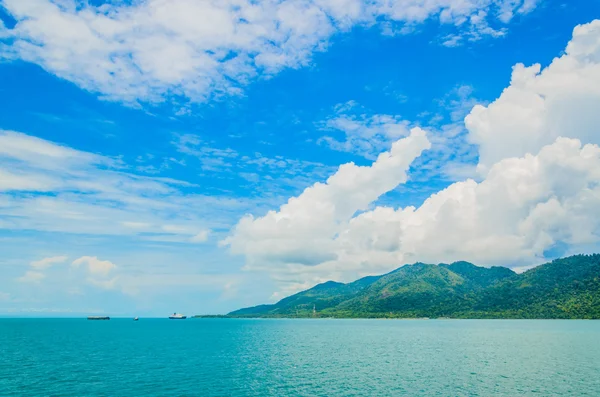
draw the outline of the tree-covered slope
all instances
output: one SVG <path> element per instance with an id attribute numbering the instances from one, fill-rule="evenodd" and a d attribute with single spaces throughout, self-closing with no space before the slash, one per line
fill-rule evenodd
<path id="1" fill-rule="evenodd" d="M 228 315 L 241 316 L 259 314 L 305 316 L 313 312 L 313 308 L 318 307 L 319 311 L 336 306 L 349 297 L 355 295 L 372 284 L 380 278 L 379 276 L 369 276 L 347 284 L 330 281 L 317 285 L 310 289 L 290 296 L 281 300 L 277 303 L 272 305 L 263 305 L 237 310 Z"/>
<path id="2" fill-rule="evenodd" d="M 442 266 L 430 265 L 418 263 L 410 266 L 404 266 L 382 277 L 368 288 L 351 298 L 341 303 L 336 307 L 325 312 L 339 312 L 351 317 L 362 316 L 368 313 L 378 313 L 382 314 L 400 312 L 409 317 L 424 316 L 426 312 L 439 309 L 447 306 L 449 302 L 460 302 L 463 296 L 472 289 L 472 281 Z"/>
<path id="3" fill-rule="evenodd" d="M 286 298 L 273 305 L 264 305 L 243 309 L 230 313 L 230 317 L 313 317 L 313 306 L 318 317 L 447 317 L 470 318 L 600 318 L 600 255 L 579 255 L 553 261 L 518 275 L 509 269 L 501 267 L 484 268 L 465 262 L 435 265 L 418 263 L 401 267 L 385 275 L 367 277 L 348 284 L 327 282 Z"/>
<path id="4" fill-rule="evenodd" d="M 471 309 L 482 316 L 490 317 L 539 318 L 600 318 L 600 255 L 579 255 L 557 260 L 530 270 L 514 278 L 501 283 L 483 291 L 476 296 L 477 300 Z"/>

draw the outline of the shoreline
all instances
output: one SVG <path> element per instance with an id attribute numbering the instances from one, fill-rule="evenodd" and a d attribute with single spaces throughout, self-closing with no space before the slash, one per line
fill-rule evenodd
<path id="1" fill-rule="evenodd" d="M 414 321 L 437 321 L 460 320 L 465 320 L 469 321 L 478 320 L 524 320 L 529 321 L 536 320 L 547 321 L 551 320 L 570 321 L 598 321 L 600 318 L 489 318 L 473 317 L 457 318 L 449 317 L 429 318 L 391 317 L 387 318 L 381 317 L 244 317 L 209 315 L 198 315 L 190 317 L 190 319 L 216 319 L 239 320 L 391 320 Z"/>

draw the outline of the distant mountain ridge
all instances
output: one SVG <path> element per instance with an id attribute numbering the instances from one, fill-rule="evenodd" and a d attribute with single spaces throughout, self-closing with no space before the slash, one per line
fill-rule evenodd
<path id="1" fill-rule="evenodd" d="M 437 318 L 441 317 L 462 318 L 567 318 L 600 319 L 600 254 L 589 255 L 578 255 L 555 260 L 520 274 L 504 267 L 479 267 L 467 262 L 434 265 L 421 263 L 403 266 L 389 273 L 379 276 L 369 276 L 347 284 L 329 281 L 285 298 L 274 304 L 251 307 L 233 311 L 226 317 L 325 317 L 348 318 Z"/>

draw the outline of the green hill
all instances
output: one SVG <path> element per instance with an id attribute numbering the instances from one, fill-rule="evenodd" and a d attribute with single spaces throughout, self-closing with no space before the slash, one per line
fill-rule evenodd
<path id="1" fill-rule="evenodd" d="M 233 316 L 244 316 L 248 315 L 254 317 L 255 314 L 259 314 L 273 316 L 300 316 L 305 317 L 313 313 L 313 308 L 317 307 L 321 310 L 335 307 L 351 296 L 355 296 L 380 278 L 380 276 L 369 276 L 347 284 L 330 281 L 317 285 L 310 289 L 285 298 L 272 305 L 262 305 L 238 310 L 229 314 Z"/>
<path id="2" fill-rule="evenodd" d="M 484 268 L 465 262 L 435 265 L 419 263 L 403 266 L 385 275 L 366 277 L 347 284 L 330 281 L 288 297 L 272 305 L 264 305 L 242 309 L 229 313 L 228 317 L 293 317 L 398 318 L 443 317 L 466 318 L 600 318 L 600 255 L 578 255 L 553 261 L 520 274 L 503 267 Z"/>

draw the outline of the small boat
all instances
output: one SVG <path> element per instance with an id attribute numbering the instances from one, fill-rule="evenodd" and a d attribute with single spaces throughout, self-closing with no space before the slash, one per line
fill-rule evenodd
<path id="1" fill-rule="evenodd" d="M 173 315 L 171 315 L 170 314 L 169 319 L 185 319 L 188 317 L 182 314 L 177 313 L 173 313 Z"/>
<path id="2" fill-rule="evenodd" d="M 132 320 L 136 321 L 140 320 L 139 319 L 137 316 Z"/>
<path id="3" fill-rule="evenodd" d="M 88 316 L 87 319 L 90 320 L 110 320 L 110 317 L 106 316 Z"/>

